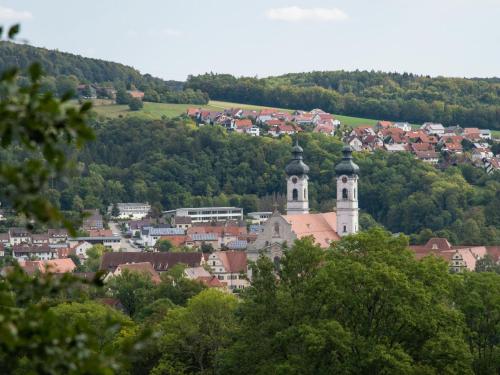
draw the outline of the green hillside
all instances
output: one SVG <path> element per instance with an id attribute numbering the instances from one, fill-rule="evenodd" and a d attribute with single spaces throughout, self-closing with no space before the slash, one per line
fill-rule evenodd
<path id="1" fill-rule="evenodd" d="M 147 119 L 160 119 L 164 116 L 171 118 L 179 116 L 185 113 L 188 107 L 199 107 L 193 104 L 177 104 L 144 102 L 144 108 L 138 111 L 131 111 L 127 105 L 121 105 L 111 104 L 105 101 L 94 101 L 94 110 L 98 115 L 109 118 L 126 117 L 137 117 Z M 207 110 L 217 111 L 230 108 L 252 109 L 259 110 L 263 108 L 270 108 L 262 106 L 219 101 L 209 101 L 208 105 L 199 106 Z M 335 116 L 344 124 L 355 127 L 362 125 L 373 125 L 379 120 L 337 115 Z M 292 109 L 279 109 L 288 112 L 292 112 Z"/>

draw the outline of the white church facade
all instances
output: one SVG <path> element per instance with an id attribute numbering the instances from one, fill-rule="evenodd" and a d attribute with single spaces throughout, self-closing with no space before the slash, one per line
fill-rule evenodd
<path id="1" fill-rule="evenodd" d="M 332 212 L 320 213 L 309 213 L 308 186 L 308 179 L 309 168 L 303 160 L 303 149 L 296 143 L 292 149 L 292 159 L 285 169 L 287 177 L 287 194 L 286 215 L 282 215 L 277 211 L 265 222 L 263 230 L 252 244 L 247 248 L 247 256 L 249 260 L 256 261 L 260 254 L 264 254 L 277 263 L 286 248 L 290 248 L 295 240 L 308 236 L 312 236 L 316 244 L 324 248 L 329 247 L 332 241 L 337 241 L 343 236 L 355 233 L 359 231 L 358 216 L 358 183 L 359 167 L 352 161 L 352 150 L 349 145 L 343 148 L 343 158 L 335 168 L 337 188 L 336 210 Z"/>

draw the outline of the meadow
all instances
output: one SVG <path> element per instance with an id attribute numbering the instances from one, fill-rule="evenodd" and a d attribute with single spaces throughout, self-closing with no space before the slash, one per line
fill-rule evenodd
<path id="1" fill-rule="evenodd" d="M 109 118 L 126 117 L 133 116 L 148 119 L 160 119 L 164 116 L 168 118 L 176 117 L 186 113 L 186 109 L 197 106 L 192 104 L 180 104 L 158 103 L 145 102 L 143 108 L 138 111 L 131 111 L 127 105 L 122 105 L 112 104 L 107 101 L 97 100 L 93 102 L 94 106 L 93 109 L 98 115 Z M 207 105 L 201 106 L 204 109 L 214 111 L 222 111 L 223 109 L 236 108 L 255 110 L 259 110 L 267 107 L 261 106 L 218 101 L 210 101 Z M 365 125 L 374 125 L 379 120 L 337 115 L 334 116 L 344 124 L 354 127 Z M 292 109 L 276 108 L 285 112 L 292 112 Z"/>

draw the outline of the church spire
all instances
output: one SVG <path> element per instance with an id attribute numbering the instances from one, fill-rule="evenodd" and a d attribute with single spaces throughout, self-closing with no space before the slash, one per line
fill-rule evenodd
<path id="1" fill-rule="evenodd" d="M 295 144 L 292 148 L 292 159 L 285 168 L 285 171 L 287 175 L 287 213 L 288 215 L 309 213 L 308 196 L 308 178 L 309 168 L 303 161 L 303 150 L 298 143 L 298 139 L 296 137 Z"/>
<path id="2" fill-rule="evenodd" d="M 342 236 L 359 232 L 358 231 L 358 182 L 359 166 L 354 163 L 352 156 L 352 150 L 350 146 L 346 146 L 342 149 L 343 157 L 341 161 L 336 165 L 335 170 L 337 178 L 337 192 L 336 209 L 337 233 Z"/>

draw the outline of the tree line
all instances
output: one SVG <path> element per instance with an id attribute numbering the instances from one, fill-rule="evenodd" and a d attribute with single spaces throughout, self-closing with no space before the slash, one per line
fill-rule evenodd
<path id="1" fill-rule="evenodd" d="M 76 93 L 79 84 L 95 84 L 97 88 L 95 95 L 101 98 L 111 97 L 109 90 L 123 91 L 137 88 L 145 93 L 144 100 L 153 102 L 172 103 L 190 103 L 202 105 L 208 103 L 208 95 L 200 90 L 184 89 L 182 81 L 167 81 L 154 77 L 149 74 L 142 74 L 134 68 L 118 63 L 97 59 L 84 57 L 72 54 L 4 41 L 0 41 L 0 72 L 14 66 L 24 73 L 35 60 L 40 64 L 45 75 L 41 82 L 41 91 L 55 93 L 60 96 L 68 92 Z M 28 80 L 25 74 L 18 79 L 21 86 L 28 85 Z M 82 92 L 91 91 L 88 85 Z"/>
<path id="2" fill-rule="evenodd" d="M 319 108 L 332 113 L 353 116 L 419 123 L 431 121 L 451 125 L 496 129 L 500 129 L 500 84 L 495 80 L 419 76 L 412 74 L 407 74 L 359 71 L 350 72 L 340 71 L 299 73 L 267 78 L 237 77 L 226 74 L 206 74 L 188 77 L 186 87 L 205 91 L 213 99 L 275 107 L 309 110 Z"/>

